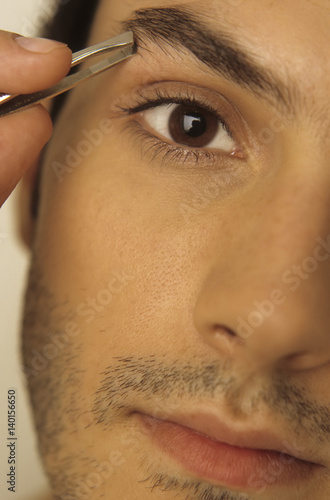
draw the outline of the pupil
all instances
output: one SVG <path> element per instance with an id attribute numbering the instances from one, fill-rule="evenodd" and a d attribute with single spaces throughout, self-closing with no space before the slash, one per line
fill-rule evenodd
<path id="1" fill-rule="evenodd" d="M 196 112 L 190 112 L 184 114 L 182 124 L 183 129 L 185 134 L 191 137 L 199 137 L 205 134 L 207 130 L 207 122 L 205 118 L 200 113 Z"/>
<path id="2" fill-rule="evenodd" d="M 219 120 L 214 114 L 206 110 L 190 107 L 186 105 L 178 105 L 171 114 L 169 122 L 169 131 L 174 142 L 196 148 L 200 148 L 207 147 L 216 136 L 219 130 Z"/>

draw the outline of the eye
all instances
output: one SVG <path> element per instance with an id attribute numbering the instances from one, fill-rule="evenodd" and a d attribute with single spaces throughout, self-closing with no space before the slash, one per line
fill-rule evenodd
<path id="1" fill-rule="evenodd" d="M 234 154 L 236 149 L 236 144 L 227 128 L 225 123 L 221 121 L 216 113 L 195 105 L 171 103 L 171 104 L 160 105 L 143 112 L 143 117 L 145 121 L 158 135 L 176 143 L 182 145 L 192 148 L 215 149 L 220 150 L 227 154 Z"/>

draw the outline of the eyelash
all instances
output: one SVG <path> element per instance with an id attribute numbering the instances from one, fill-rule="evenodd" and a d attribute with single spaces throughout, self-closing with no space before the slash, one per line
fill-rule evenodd
<path id="1" fill-rule="evenodd" d="M 151 161 L 161 157 L 161 162 L 187 163 L 192 162 L 196 165 L 202 162 L 207 162 L 208 166 L 212 166 L 215 162 L 219 163 L 219 158 L 223 161 L 243 158 L 242 152 L 238 150 L 236 158 L 234 153 L 229 155 L 222 153 L 218 150 L 213 150 L 205 148 L 194 148 L 182 145 L 177 145 L 167 142 L 166 138 L 162 139 L 147 130 L 138 118 L 127 122 L 127 128 L 132 130 L 136 137 L 142 141 L 144 154 L 153 154 Z M 236 142 L 236 139 L 231 129 L 226 121 L 219 112 L 207 103 L 186 92 L 184 96 L 179 90 L 174 96 L 162 89 L 155 89 L 153 98 L 140 92 L 136 99 L 137 104 L 131 107 L 119 106 L 119 109 L 128 116 L 133 116 L 166 104 L 173 104 L 193 106 L 211 113 L 216 116 L 230 138 Z"/>

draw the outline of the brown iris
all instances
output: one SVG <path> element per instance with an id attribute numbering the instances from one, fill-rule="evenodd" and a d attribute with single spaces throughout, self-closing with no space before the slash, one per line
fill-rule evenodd
<path id="1" fill-rule="evenodd" d="M 169 124 L 169 128 L 172 139 L 176 142 L 190 147 L 201 148 L 208 146 L 215 137 L 219 129 L 219 119 L 215 115 L 208 111 L 189 106 L 190 105 L 180 104 L 175 108 L 170 117 Z"/>

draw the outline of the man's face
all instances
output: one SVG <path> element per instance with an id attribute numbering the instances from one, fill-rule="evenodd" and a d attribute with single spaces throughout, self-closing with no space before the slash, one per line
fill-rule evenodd
<path id="1" fill-rule="evenodd" d="M 24 363 L 31 391 L 42 455 L 56 498 L 68 499 L 297 500 L 328 499 L 330 484 L 330 257 L 329 81 L 330 5 L 327 0 L 235 0 L 183 2 L 101 0 L 89 42 L 96 43 L 133 28 L 140 46 L 135 57 L 71 92 L 56 126 L 54 136 L 44 158 L 40 201 L 23 328 Z"/>

